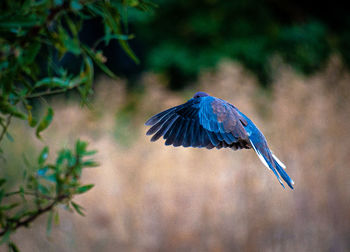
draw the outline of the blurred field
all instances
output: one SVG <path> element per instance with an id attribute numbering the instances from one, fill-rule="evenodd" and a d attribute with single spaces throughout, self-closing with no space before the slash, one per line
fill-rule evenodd
<path id="1" fill-rule="evenodd" d="M 43 135 L 45 140 L 41 143 L 33 139 L 40 148 L 47 142 L 59 148 L 73 143 L 77 137 L 90 142 L 90 147 L 98 150 L 99 168 L 86 171 L 84 181 L 95 184 L 95 188 L 76 200 L 88 210 L 86 218 L 61 211 L 61 224 L 53 229 L 52 234 L 56 239 L 45 238 L 46 215 L 36 222 L 30 230 L 20 229 L 14 237 L 22 251 L 350 251 L 350 75 L 335 56 L 324 71 L 308 78 L 300 76 L 283 64 L 275 63 L 274 67 L 275 75 L 271 92 L 262 90 L 253 76 L 234 63 L 224 62 L 216 72 L 203 72 L 196 89 L 188 89 L 181 93 L 170 92 L 161 84 L 164 80 L 152 74 L 144 75 L 144 92 L 127 94 L 124 82 L 101 78 L 96 87 L 96 95 L 91 109 L 80 109 L 78 104 L 62 97 L 55 101 L 56 114 L 53 124 Z M 198 89 L 230 101 L 251 118 L 265 134 L 272 150 L 287 166 L 287 171 L 296 183 L 294 191 L 282 188 L 273 174 L 264 167 L 251 149 L 235 152 L 229 150 L 212 150 L 165 147 L 163 140 L 153 143 L 145 136 L 146 128 L 143 124 L 148 117 L 164 109 L 185 102 Z M 12 132 L 15 137 L 33 137 L 26 127 L 18 125 L 16 132 Z M 8 149 L 17 148 L 18 153 L 29 148 L 25 146 L 18 147 L 15 141 Z"/>

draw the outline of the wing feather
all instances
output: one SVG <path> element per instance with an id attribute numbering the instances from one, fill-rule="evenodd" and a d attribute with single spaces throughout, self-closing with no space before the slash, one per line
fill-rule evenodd
<path id="1" fill-rule="evenodd" d="M 165 135 L 164 134 L 164 139 L 166 139 L 165 145 L 171 145 L 173 143 L 175 136 L 176 138 L 177 132 L 181 123 L 181 117 L 178 117 L 177 119 L 169 129 Z"/>
<path id="2" fill-rule="evenodd" d="M 168 113 L 164 115 L 161 119 L 159 119 L 157 123 L 156 123 L 147 131 L 146 135 L 152 135 L 157 132 L 168 119 L 173 115 L 175 114 L 171 112 L 168 112 Z"/>
<path id="3" fill-rule="evenodd" d="M 180 144 L 178 145 L 181 145 L 185 147 L 188 147 L 189 145 L 189 141 L 187 140 L 191 138 L 188 137 L 190 133 L 190 129 L 189 127 L 191 120 L 192 119 L 186 118 L 184 126 L 183 134 L 181 140 Z M 180 139 L 179 140 L 180 142 Z"/>
<path id="4" fill-rule="evenodd" d="M 221 141 L 217 138 L 216 134 L 210 131 L 207 131 L 209 138 L 211 142 L 214 146 L 217 146 L 220 142 Z"/>
<path id="5" fill-rule="evenodd" d="M 179 106 L 178 106 L 168 109 L 153 116 L 148 120 L 146 121 L 145 125 L 150 126 L 154 125 L 155 124 L 165 116 L 165 115 L 174 111 L 177 109 L 179 109 L 180 106 L 183 106 L 181 105 Z"/>
<path id="6" fill-rule="evenodd" d="M 184 137 L 183 142 L 183 146 L 186 147 L 192 146 L 192 142 L 194 126 L 194 120 L 192 119 L 188 119 L 188 123 L 186 137 Z"/>
<path id="7" fill-rule="evenodd" d="M 184 132 L 186 123 L 186 119 L 184 119 L 182 118 L 179 128 L 173 142 L 173 146 L 176 147 L 180 146 L 182 144 Z"/>
<path id="8" fill-rule="evenodd" d="M 200 127 L 200 134 L 199 132 L 201 139 L 201 143 L 200 147 L 206 147 L 211 143 L 209 139 L 208 134 L 207 134 L 205 129 L 202 127 Z"/>
<path id="9" fill-rule="evenodd" d="M 168 120 L 164 123 L 158 131 L 158 132 L 155 133 L 151 139 L 151 141 L 155 141 L 157 140 L 166 133 L 176 120 L 179 116 L 175 114 L 172 114 Z"/>
<path id="10" fill-rule="evenodd" d="M 195 147 L 200 147 L 201 144 L 200 139 L 200 126 L 197 120 L 194 120 L 193 125 L 194 123 L 194 126 L 192 130 L 193 130 L 192 141 L 192 146 Z"/>
<path id="11" fill-rule="evenodd" d="M 145 134 L 152 135 L 151 141 L 157 141 L 162 135 L 165 140 L 165 144 L 169 145 L 189 147 L 212 148 L 217 147 L 219 148 L 228 147 L 235 149 L 236 147 L 245 146 L 239 142 L 247 141 L 247 134 L 245 131 L 239 115 L 231 105 L 222 100 L 208 96 L 195 99 L 191 99 L 186 103 L 166 110 L 150 118 L 145 124 L 152 126 Z"/>

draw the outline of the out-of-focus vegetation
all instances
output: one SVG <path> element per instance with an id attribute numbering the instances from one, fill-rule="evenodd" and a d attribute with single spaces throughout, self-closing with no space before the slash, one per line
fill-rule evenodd
<path id="1" fill-rule="evenodd" d="M 269 92 L 262 89 L 254 76 L 237 63 L 222 62 L 216 72 L 202 72 L 196 87 L 180 92 L 172 92 L 165 88 L 161 78 L 152 74 L 143 77 L 144 93 L 129 95 L 125 81 L 112 81 L 102 77 L 97 83 L 92 110 L 81 110 L 78 103 L 62 97 L 55 104 L 56 116 L 63 119 L 55 121 L 45 133 L 51 145 L 72 144 L 71 138 L 78 134 L 91 143 L 91 148 L 101 150 L 95 155 L 101 167 L 84 173 L 84 182 L 96 184 L 94 189 L 79 198 L 79 203 L 87 209 L 85 218 L 75 215 L 68 215 L 63 211 L 60 225 L 52 230 L 52 240 L 44 239 L 46 220 L 42 219 L 35 223 L 30 234 L 24 230 L 19 230 L 13 238 L 21 248 L 30 248 L 34 251 L 235 251 L 349 251 L 350 247 L 350 193 L 349 189 L 350 173 L 350 127 L 350 76 L 338 58 L 332 58 L 325 70 L 311 77 L 302 77 L 286 65 L 279 63 L 275 65 L 277 72 Z M 269 170 L 263 167 L 253 150 L 212 150 L 164 146 L 164 139 L 152 143 L 145 133 L 148 128 L 142 125 L 150 116 L 162 110 L 182 103 L 193 95 L 197 88 L 229 101 L 250 117 L 264 133 L 272 150 L 287 166 L 287 171 L 295 182 L 295 190 L 283 190 Z M 26 133 L 24 126 L 16 125 L 16 132 L 19 137 Z M 129 133 L 120 138 L 116 131 Z M 138 100 L 131 109 L 129 103 Z M 121 120 L 126 120 L 121 128 Z"/>
<path id="2" fill-rule="evenodd" d="M 221 0 L 210 0 L 206 1 L 198 0 L 186 1 L 162 0 L 157 2 L 161 8 L 150 16 L 145 16 L 135 11 L 130 11 L 129 16 L 138 37 L 144 44 L 145 63 L 148 70 L 154 70 L 167 74 L 170 79 L 170 88 L 180 88 L 194 80 L 202 69 L 215 66 L 222 58 L 229 58 L 237 61 L 256 74 L 263 85 L 271 82 L 271 60 L 276 56 L 280 56 L 285 61 L 290 64 L 299 72 L 309 74 L 321 69 L 328 61 L 330 54 L 338 53 L 349 67 L 350 65 L 350 16 L 347 8 L 337 1 L 337 4 L 306 1 L 285 0 L 281 1 L 237 0 L 233 1 Z"/>
<path id="3" fill-rule="evenodd" d="M 93 91 L 92 86 L 94 78 L 94 64 L 111 77 L 116 77 L 104 64 L 108 59 L 97 48 L 101 43 L 108 45 L 111 40 L 117 40 L 125 53 L 137 63 L 138 59 L 128 45 L 128 41 L 132 36 L 124 33 L 122 26 L 126 25 L 127 19 L 122 14 L 124 9 L 129 7 L 145 10 L 150 9 L 150 4 L 142 0 L 138 1 L 109 1 L 47 0 L 39 1 L 31 0 L 15 1 L 9 0 L 0 2 L 0 144 L 1 166 L 11 167 L 8 163 L 15 161 L 5 158 L 7 150 L 2 144 L 5 137 L 10 140 L 24 143 L 28 138 L 14 139 L 10 134 L 12 126 L 11 122 L 14 118 L 26 121 L 29 126 L 35 129 L 36 137 L 41 139 L 42 131 L 48 128 L 53 119 L 54 111 L 48 104 L 44 98 L 53 94 L 66 93 L 70 90 L 78 91 L 82 99 L 82 103 L 86 104 Z M 75 151 L 65 149 L 60 152 L 55 163 L 46 163 L 49 147 L 44 147 L 38 159 L 37 164 L 32 167 L 29 162 L 25 163 L 23 184 L 19 185 L 19 190 L 11 191 L 14 187 L 13 183 L 6 183 L 6 178 L 0 178 L 0 236 L 4 236 L 0 243 L 7 243 L 10 250 L 16 250 L 16 245 L 11 242 L 10 236 L 17 228 L 28 225 L 43 213 L 50 212 L 48 226 L 51 227 L 52 216 L 57 204 L 61 203 L 81 214 L 82 210 L 80 206 L 72 201 L 73 196 L 83 193 L 93 186 L 81 186 L 80 177 L 83 168 L 97 165 L 93 160 L 85 160 L 84 156 L 94 153 L 86 151 L 86 142 L 77 141 Z M 92 19 L 98 19 L 103 25 L 103 36 L 95 39 L 95 44 L 90 46 L 80 39 L 80 31 L 85 22 Z M 68 71 L 61 63 L 62 58 L 68 55 L 72 55 L 79 59 L 78 73 Z M 34 109 L 39 103 L 37 98 L 41 98 L 40 103 L 46 104 L 47 112 L 40 120 L 38 110 Z M 4 176 L 7 172 L 2 168 L 0 176 Z"/>

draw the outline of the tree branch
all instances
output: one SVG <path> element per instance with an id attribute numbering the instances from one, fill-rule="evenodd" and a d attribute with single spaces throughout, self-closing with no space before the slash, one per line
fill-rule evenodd
<path id="1" fill-rule="evenodd" d="M 67 92 L 68 91 L 79 87 L 87 80 L 86 77 L 84 77 L 77 80 L 73 80 L 71 86 L 60 89 L 52 90 L 48 90 L 32 94 L 29 94 L 23 97 L 26 99 L 36 98 L 38 97 L 51 95 L 61 93 Z"/>
<path id="2" fill-rule="evenodd" d="M 2 236 L 7 232 L 10 230 L 15 230 L 23 226 L 27 226 L 41 215 L 51 210 L 59 203 L 65 199 L 68 198 L 68 195 L 63 194 L 56 197 L 54 201 L 45 207 L 43 208 L 38 209 L 36 212 L 26 218 L 22 220 L 13 221 L 11 224 L 7 224 L 1 232 L 0 230 L 0 236 Z M 13 224 L 15 225 L 10 225 Z"/>
<path id="3" fill-rule="evenodd" d="M 55 198 L 53 197 L 51 197 L 47 195 L 41 194 L 37 195 L 36 193 L 24 191 L 23 192 L 21 191 L 15 191 L 7 193 L 3 196 L 6 197 L 8 197 L 19 194 L 23 193 L 25 195 L 34 196 L 38 196 L 42 198 L 44 198 L 48 200 L 55 200 Z"/>

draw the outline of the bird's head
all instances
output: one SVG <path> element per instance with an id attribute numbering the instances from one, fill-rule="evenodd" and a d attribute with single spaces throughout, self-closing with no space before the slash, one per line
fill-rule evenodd
<path id="1" fill-rule="evenodd" d="M 194 98 L 198 98 L 202 97 L 209 96 L 207 93 L 200 91 L 196 93 L 195 94 L 193 97 Z"/>

